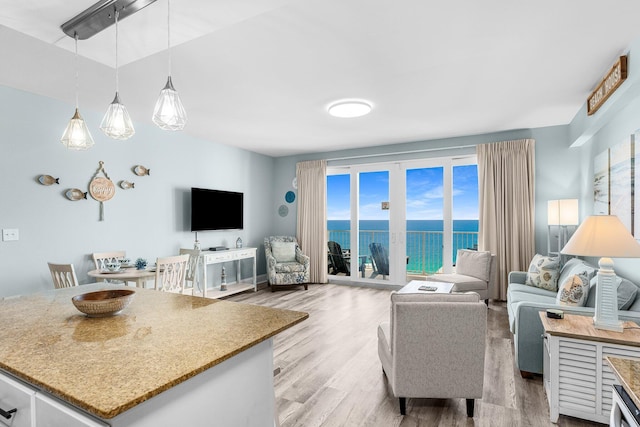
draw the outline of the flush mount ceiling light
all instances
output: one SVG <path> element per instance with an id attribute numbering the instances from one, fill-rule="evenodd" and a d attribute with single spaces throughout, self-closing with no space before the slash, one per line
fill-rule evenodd
<path id="1" fill-rule="evenodd" d="M 372 111 L 372 106 L 369 102 L 361 100 L 342 100 L 332 103 L 328 108 L 329 114 L 335 117 L 344 118 L 352 118 L 364 116 Z"/>

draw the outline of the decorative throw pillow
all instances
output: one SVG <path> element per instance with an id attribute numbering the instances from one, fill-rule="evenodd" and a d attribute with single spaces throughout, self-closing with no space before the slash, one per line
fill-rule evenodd
<path id="1" fill-rule="evenodd" d="M 295 248 L 296 244 L 293 242 L 283 242 L 273 241 L 271 245 L 272 254 L 278 263 L 285 262 L 295 262 Z"/>
<path id="2" fill-rule="evenodd" d="M 627 310 L 635 301 L 638 291 L 638 287 L 633 283 L 626 279 L 617 276 L 615 282 L 617 297 L 617 302 L 618 310 Z M 586 307 L 595 307 L 597 280 L 597 276 L 591 279 L 591 286 L 588 299 L 586 303 Z"/>
<path id="3" fill-rule="evenodd" d="M 536 254 L 530 264 L 527 274 L 525 284 L 531 286 L 537 287 L 551 291 L 557 291 L 558 287 L 557 281 L 558 279 L 560 264 L 558 258 L 549 257 L 538 254 Z"/>
<path id="4" fill-rule="evenodd" d="M 584 306 L 588 298 L 590 286 L 590 282 L 586 274 L 574 274 L 566 279 L 564 282 L 560 284 L 556 300 L 559 305 L 576 306 Z"/>

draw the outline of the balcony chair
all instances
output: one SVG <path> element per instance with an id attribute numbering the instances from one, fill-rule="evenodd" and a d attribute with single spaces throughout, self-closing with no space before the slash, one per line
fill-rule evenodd
<path id="1" fill-rule="evenodd" d="M 339 243 L 333 241 L 329 241 L 328 244 L 329 256 L 328 254 L 329 260 L 330 274 L 335 275 L 343 273 L 349 276 L 350 274 L 350 266 L 349 261 L 342 249 Z"/>
<path id="2" fill-rule="evenodd" d="M 302 285 L 307 291 L 310 278 L 310 258 L 302 252 L 295 237 L 289 236 L 271 236 L 264 239 L 265 254 L 267 266 L 268 283 L 273 293 L 275 285 Z"/>
<path id="3" fill-rule="evenodd" d="M 372 242 L 369 246 L 372 262 L 373 271 L 369 278 L 374 278 L 378 276 L 378 275 L 382 275 L 384 280 L 389 274 L 389 256 L 386 248 L 380 243 Z"/>
<path id="4" fill-rule="evenodd" d="M 447 274 L 435 274 L 427 277 L 427 280 L 442 282 L 453 283 L 454 285 L 451 292 L 467 292 L 472 291 L 478 293 L 488 306 L 488 299 L 491 294 L 491 290 L 496 280 L 496 257 L 487 251 L 482 251 L 459 249 L 457 253 L 455 273 Z"/>
<path id="5" fill-rule="evenodd" d="M 466 398 L 467 416 L 473 418 L 475 398 L 482 398 L 483 388 L 487 309 L 476 293 L 446 294 L 412 293 L 404 294 L 392 292 L 390 321 L 382 323 L 378 328 L 378 354 L 393 395 L 399 398 L 401 415 L 406 415 L 406 398 Z"/>
<path id="6" fill-rule="evenodd" d="M 49 268 L 54 286 L 55 289 L 71 287 L 78 286 L 78 281 L 75 272 L 73 264 L 58 264 L 48 263 Z"/>

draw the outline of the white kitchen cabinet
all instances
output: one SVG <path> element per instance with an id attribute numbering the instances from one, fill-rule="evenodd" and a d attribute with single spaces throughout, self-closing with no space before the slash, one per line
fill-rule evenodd
<path id="1" fill-rule="evenodd" d="M 43 392 L 34 389 L 12 378 L 8 375 L 0 373 L 0 409 L 5 412 L 16 410 L 8 414 L 0 413 L 0 426 L 17 427 L 107 427 L 108 425 L 90 417 L 50 397 Z"/>
<path id="2" fill-rule="evenodd" d="M 0 409 L 4 412 L 0 412 L 0 426 L 23 427 L 32 427 L 34 419 L 33 414 L 35 391 L 32 389 L 7 376 L 0 373 Z"/>
<path id="3" fill-rule="evenodd" d="M 104 427 L 108 425 L 92 419 L 62 403 L 38 391 L 35 397 L 35 427 Z"/>

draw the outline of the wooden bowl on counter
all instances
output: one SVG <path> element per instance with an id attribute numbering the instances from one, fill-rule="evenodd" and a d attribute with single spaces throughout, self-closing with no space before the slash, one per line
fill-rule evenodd
<path id="1" fill-rule="evenodd" d="M 89 317 L 103 317 L 116 315 L 129 305 L 135 294 L 136 291 L 124 289 L 115 289 L 113 290 L 103 290 L 77 295 L 72 298 L 72 302 L 77 309 Z"/>

